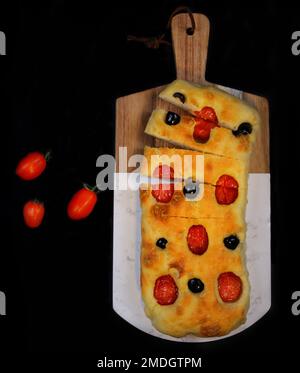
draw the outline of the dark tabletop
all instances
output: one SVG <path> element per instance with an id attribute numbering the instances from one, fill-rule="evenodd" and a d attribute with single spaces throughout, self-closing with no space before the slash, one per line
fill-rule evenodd
<path id="1" fill-rule="evenodd" d="M 117 97 L 167 83 L 176 77 L 171 47 L 164 46 L 154 50 L 137 43 L 126 41 L 126 35 L 151 36 L 160 34 L 164 29 L 171 11 L 183 1 L 154 1 L 92 2 L 54 1 L 31 3 L 7 2 L 0 14 L 0 29 L 7 35 L 7 57 L 0 57 L 1 130 L 1 150 L 3 154 L 1 209 L 0 290 L 5 291 L 7 299 L 7 316 L 0 318 L 0 329 L 6 332 L 5 347 L 20 351 L 77 351 L 96 352 L 99 358 L 106 353 L 114 357 L 151 354 L 202 356 L 210 365 L 228 362 L 227 357 L 234 353 L 252 360 L 279 351 L 297 331 L 300 321 L 290 312 L 292 291 L 300 290 L 299 264 L 298 219 L 293 218 L 292 213 L 299 214 L 298 182 L 295 177 L 299 172 L 299 94 L 295 88 L 299 79 L 300 58 L 291 55 L 291 33 L 300 26 L 296 10 L 290 7 L 281 8 L 268 1 L 242 3 L 206 1 L 185 1 L 186 5 L 209 16 L 211 27 L 207 72 L 207 80 L 268 97 L 270 105 L 272 200 L 272 308 L 265 317 L 241 334 L 215 343 L 191 344 L 173 343 L 149 336 L 129 325 L 112 310 L 112 230 L 113 192 L 103 192 L 93 214 L 85 221 L 75 222 L 68 220 L 65 211 L 70 196 L 85 182 L 93 185 L 98 171 L 95 164 L 99 154 L 114 154 L 114 105 Z M 16 164 L 23 155 L 32 150 L 52 151 L 52 158 L 44 175 L 30 183 L 21 182 L 14 174 Z M 40 229 L 32 231 L 25 227 L 22 218 L 22 205 L 33 196 L 45 201 L 46 217 Z"/>

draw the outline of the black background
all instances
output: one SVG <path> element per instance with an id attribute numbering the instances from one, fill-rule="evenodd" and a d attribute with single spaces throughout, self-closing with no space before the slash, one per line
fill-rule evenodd
<path id="1" fill-rule="evenodd" d="M 291 316 L 291 292 L 300 290 L 298 229 L 299 117 L 299 74 L 300 58 L 291 54 L 291 33 L 300 29 L 299 11 L 290 5 L 282 6 L 270 1 L 245 3 L 206 1 L 95 1 L 75 2 L 71 1 L 25 2 L 2 2 L 0 6 L 0 29 L 7 35 L 7 57 L 0 56 L 1 140 L 2 164 L 0 278 L 0 289 L 7 295 L 7 316 L 0 318 L 2 350 L 18 352 L 95 352 L 94 356 L 83 360 L 87 367 L 105 355 L 118 358 L 149 355 L 201 356 L 206 366 L 235 366 L 238 358 L 257 365 L 273 362 L 283 356 L 283 348 L 288 345 L 291 354 L 294 346 L 291 337 L 299 335 L 300 317 Z M 188 5 L 194 11 L 202 12 L 209 17 L 211 26 L 207 73 L 207 80 L 267 97 L 270 104 L 272 198 L 272 308 L 265 317 L 240 335 L 213 343 L 191 344 L 172 343 L 146 335 L 125 322 L 112 309 L 112 192 L 103 192 L 94 212 L 86 221 L 70 222 L 65 211 L 69 197 L 85 182 L 93 185 L 98 171 L 95 165 L 98 156 L 105 153 L 114 154 L 114 105 L 117 97 L 169 82 L 176 77 L 172 49 L 164 46 L 156 50 L 150 49 L 141 44 L 126 42 L 127 35 L 152 36 L 163 32 L 169 16 L 177 5 Z M 51 151 L 52 157 L 43 176 L 30 183 L 20 181 L 14 174 L 16 164 L 23 155 L 32 150 Z M 46 216 L 40 229 L 32 231 L 23 226 L 22 205 L 34 196 L 45 202 Z M 68 357 L 68 364 L 79 362 Z"/>

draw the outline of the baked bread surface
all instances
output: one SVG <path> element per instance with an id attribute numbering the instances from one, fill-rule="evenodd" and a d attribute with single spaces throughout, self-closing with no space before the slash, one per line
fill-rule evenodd
<path id="1" fill-rule="evenodd" d="M 160 98 L 169 102 L 188 111 L 192 114 L 200 110 L 204 107 L 212 107 L 216 113 L 220 124 L 233 130 L 237 130 L 240 124 L 246 122 L 251 124 L 255 128 L 259 127 L 260 121 L 260 117 L 256 109 L 240 99 L 224 91 L 212 86 L 204 86 L 198 85 L 182 80 L 175 80 L 164 89 L 159 95 Z M 174 96 L 175 93 L 180 93 L 184 95 L 185 99 L 184 103 Z"/>
<path id="2" fill-rule="evenodd" d="M 256 136 L 257 130 L 253 130 L 251 134 L 247 135 L 235 136 L 230 129 L 222 127 L 216 127 L 211 130 L 209 140 L 205 143 L 196 142 L 193 136 L 194 127 L 196 123 L 194 117 L 186 115 L 181 117 L 180 122 L 176 125 L 168 125 L 165 120 L 167 113 L 164 109 L 155 109 L 152 113 L 148 121 L 145 132 L 147 134 L 166 141 L 178 146 L 214 154 L 242 160 L 248 162 L 249 156 Z"/>
<path id="3" fill-rule="evenodd" d="M 153 324 L 160 332 L 177 337 L 193 334 L 202 337 L 211 337 L 225 335 L 244 322 L 249 304 L 249 284 L 244 262 L 244 228 L 232 220 L 216 219 L 196 219 L 168 217 L 162 221 L 156 219 L 145 211 L 142 221 L 141 285 L 146 314 L 151 319 Z M 219 296 L 217 286 L 217 279 L 220 274 L 228 271 L 233 272 L 241 278 L 243 285 L 242 295 L 235 303 L 224 303 Z M 153 294 L 153 290 L 157 277 L 167 274 L 171 275 L 178 288 L 178 297 L 172 305 L 165 306 L 158 304 Z M 201 256 L 193 254 L 188 248 L 186 238 L 189 226 L 200 224 L 206 228 L 209 239 L 208 250 Z M 237 234 L 241 240 L 239 245 L 233 252 L 225 247 L 223 241 L 224 237 L 231 234 Z M 204 290 L 199 294 L 192 293 L 187 285 L 190 278 L 200 278 L 204 285 Z M 163 236 L 169 241 L 164 251 L 156 246 L 156 241 Z"/>
<path id="4" fill-rule="evenodd" d="M 191 178 L 207 184 L 216 185 L 219 177 L 225 174 L 232 176 L 238 183 L 240 188 L 247 189 L 249 163 L 244 161 L 219 156 L 190 150 L 162 147 L 156 148 L 145 146 L 144 151 L 144 161 L 141 166 L 140 173 L 144 176 L 153 177 L 154 170 L 160 165 L 166 165 L 172 167 L 174 171 L 174 178 L 185 180 Z"/>
<path id="5" fill-rule="evenodd" d="M 141 166 L 142 176 L 154 177 L 153 172 L 160 165 L 168 165 L 174 168 L 174 192 L 171 199 L 166 203 L 158 201 L 155 197 L 155 186 L 150 183 L 140 185 L 140 201 L 142 212 L 141 277 L 141 288 L 146 314 L 151 320 L 156 329 L 163 333 L 176 337 L 182 337 L 188 334 L 193 334 L 200 337 L 215 337 L 225 335 L 245 322 L 250 300 L 250 288 L 245 260 L 245 250 L 246 232 L 245 213 L 247 201 L 247 189 L 250 154 L 260 125 L 260 118 L 256 109 L 239 99 L 223 91 L 211 86 L 200 86 L 181 80 L 175 80 L 160 93 L 159 97 L 189 112 L 192 115 L 182 115 L 177 125 L 167 125 L 165 120 L 167 113 L 160 109 L 153 111 L 145 130 L 147 134 L 166 140 L 185 149 L 144 147 L 145 159 Z M 205 143 L 197 143 L 193 137 L 196 115 L 205 107 L 213 108 L 217 116 L 220 127 L 211 128 L 209 140 Z M 218 290 L 218 279 L 220 275 L 229 272 L 239 277 L 242 285 L 240 296 L 233 301 L 223 301 Z M 159 304 L 154 291 L 157 279 L 166 275 L 170 275 L 178 288 L 177 299 L 171 304 Z M 231 204 L 219 204 L 216 195 L 218 180 L 221 175 L 228 175 L 235 179 L 238 184 L 237 198 Z M 207 250 L 201 254 L 195 254 L 190 248 L 188 242 L 189 229 L 194 226 L 201 226 L 205 228 L 208 239 Z M 187 179 L 197 180 L 198 190 L 193 199 L 184 192 Z M 236 131 L 242 123 L 250 123 L 253 131 L 249 135 L 235 136 L 232 131 Z M 191 290 L 187 283 L 194 278 L 202 280 L 203 290 L 198 293 Z M 226 247 L 224 239 L 230 236 L 238 237 L 238 245 L 234 249 Z M 187 156 L 192 159 L 188 167 L 184 167 L 183 159 Z M 197 156 L 202 156 L 203 162 L 199 172 L 199 166 L 196 162 Z M 163 238 L 166 244 L 163 249 L 156 243 Z"/>

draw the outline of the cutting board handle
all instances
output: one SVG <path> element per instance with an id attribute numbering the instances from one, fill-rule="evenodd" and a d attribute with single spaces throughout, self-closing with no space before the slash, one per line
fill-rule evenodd
<path id="1" fill-rule="evenodd" d="M 207 17 L 201 14 L 192 13 L 195 21 L 195 30 L 193 35 L 188 34 L 187 30 L 191 28 L 191 20 L 189 14 L 179 14 L 174 17 L 171 24 L 173 45 L 176 66 L 177 76 L 178 79 L 182 79 L 198 83 L 206 83 L 205 76 L 207 56 L 209 33 L 209 21 Z"/>

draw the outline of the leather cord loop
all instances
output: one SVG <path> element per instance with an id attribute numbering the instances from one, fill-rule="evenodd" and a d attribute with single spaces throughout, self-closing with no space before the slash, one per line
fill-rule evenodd
<path id="1" fill-rule="evenodd" d="M 160 35 L 156 37 L 139 37 L 132 35 L 128 35 L 127 37 L 127 41 L 131 41 L 143 43 L 146 47 L 153 49 L 158 49 L 162 43 L 163 44 L 170 46 L 171 44 L 172 43 L 167 40 L 166 39 L 166 32 L 168 31 L 166 31 Z M 179 6 L 172 12 L 169 18 L 166 28 L 166 30 L 169 30 L 171 25 L 172 20 L 175 15 L 186 12 L 189 16 L 191 21 L 191 27 L 187 28 L 186 32 L 187 32 L 188 35 L 193 35 L 195 31 L 196 27 L 196 25 L 194 17 L 192 12 L 189 7 L 183 6 Z"/>

